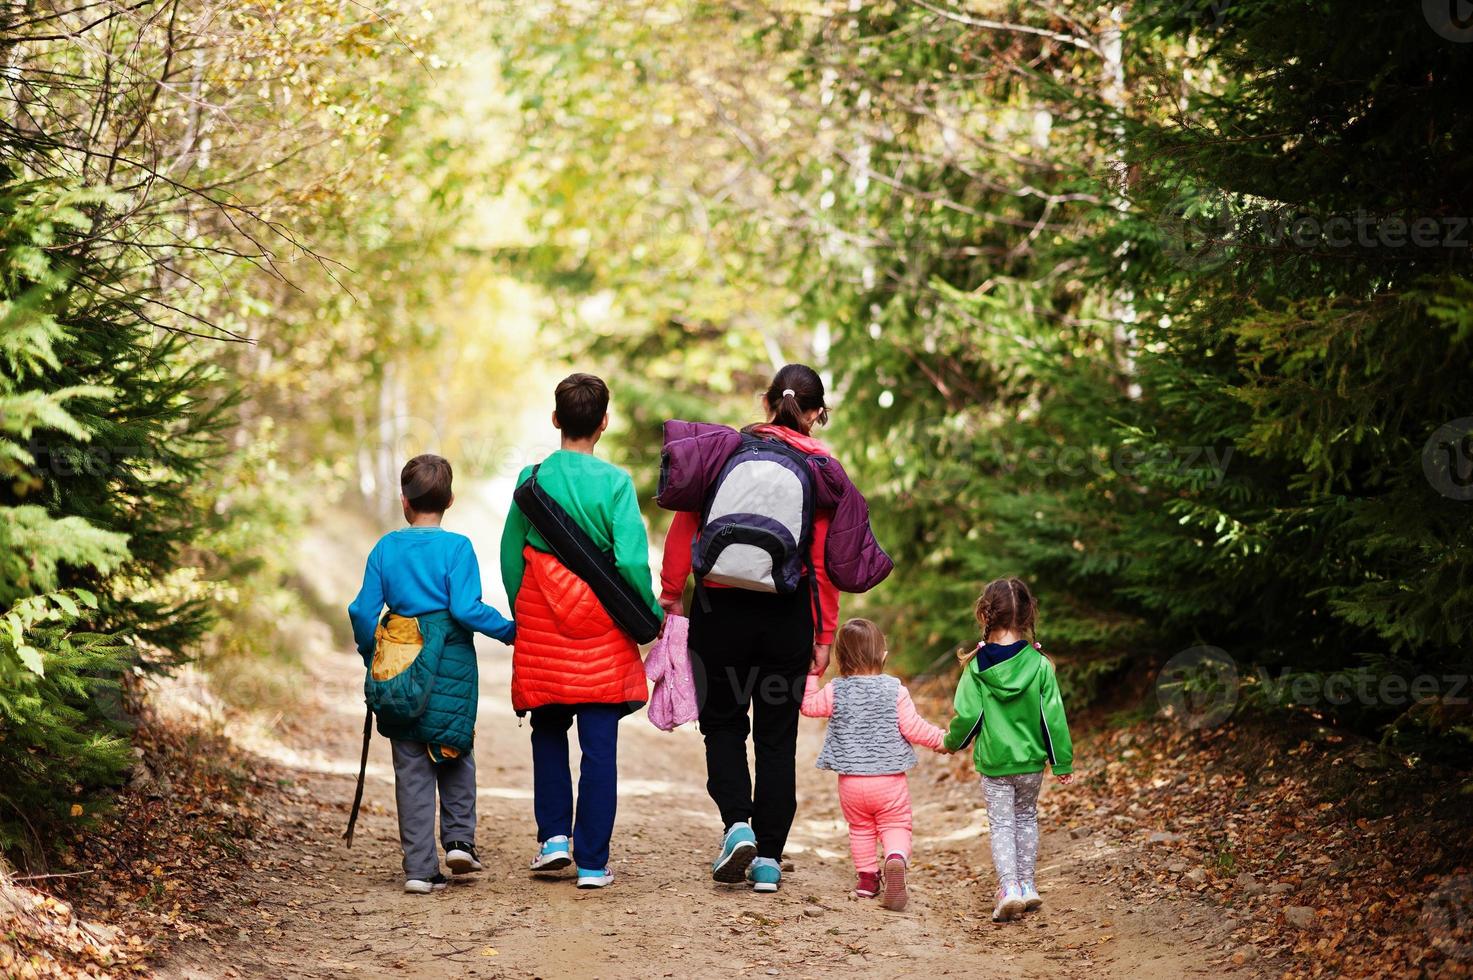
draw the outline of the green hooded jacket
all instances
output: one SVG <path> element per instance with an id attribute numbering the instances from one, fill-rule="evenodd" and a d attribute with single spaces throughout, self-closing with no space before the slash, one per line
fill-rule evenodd
<path id="1" fill-rule="evenodd" d="M 947 751 L 959 751 L 975 738 L 974 763 L 980 773 L 994 777 L 1043 771 L 1047 761 L 1056 776 L 1072 773 L 1072 744 L 1053 665 L 1032 645 L 1027 643 L 1019 652 L 1002 662 L 982 670 L 974 657 L 963 670 L 954 698 L 954 714 L 944 742 Z"/>

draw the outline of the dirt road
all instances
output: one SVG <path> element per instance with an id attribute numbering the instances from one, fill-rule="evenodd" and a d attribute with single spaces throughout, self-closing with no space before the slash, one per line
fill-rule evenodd
<path id="1" fill-rule="evenodd" d="M 160 972 L 167 977 L 330 977 L 348 974 L 389 977 L 701 977 L 726 975 L 835 977 L 869 969 L 894 977 L 979 976 L 1171 977 L 1224 975 L 1225 928 L 1210 912 L 1186 898 L 1133 908 L 1109 882 L 1112 870 L 1138 856 L 1098 831 L 1077 837 L 1057 825 L 1046 828 L 1039 875 L 1045 910 L 1018 923 L 995 925 L 987 919 L 991 889 L 985 812 L 965 759 L 926 756 L 911 776 L 917 828 L 910 909 L 898 915 L 849 897 L 851 870 L 832 775 L 810 768 L 822 738 L 822 723 L 805 719 L 800 744 L 800 810 L 788 850 L 793 867 L 775 896 L 714 884 L 707 872 L 720 829 L 705 790 L 700 736 L 693 730 L 658 733 L 640 713 L 625 720 L 621 736 L 620 808 L 612 862 L 618 881 L 603 891 L 577 891 L 570 880 L 534 880 L 523 870 L 534 849 L 528 733 L 508 708 L 509 655 L 496 644 L 485 642 L 477 751 L 481 848 L 487 869 L 430 898 L 402 895 L 387 743 L 375 737 L 364 816 L 351 852 L 338 841 L 351 792 L 361 720 L 360 681 L 350 653 L 317 652 L 306 662 L 310 729 L 324 735 L 252 746 L 281 765 L 293 781 L 272 838 L 255 851 L 246 884 L 255 901 L 248 907 L 220 910 L 210 940 L 178 948 Z"/>

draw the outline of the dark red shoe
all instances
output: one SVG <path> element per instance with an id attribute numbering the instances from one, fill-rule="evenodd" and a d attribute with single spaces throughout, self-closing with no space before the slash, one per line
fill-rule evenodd
<path id="1" fill-rule="evenodd" d="M 863 898 L 873 898 L 878 895 L 881 887 L 881 878 L 879 872 L 858 872 L 857 877 L 857 882 L 854 892 L 855 896 Z"/>
<path id="2" fill-rule="evenodd" d="M 883 870 L 883 896 L 881 902 L 884 908 L 894 911 L 903 911 L 908 903 L 906 884 L 907 859 L 898 853 L 887 856 Z"/>

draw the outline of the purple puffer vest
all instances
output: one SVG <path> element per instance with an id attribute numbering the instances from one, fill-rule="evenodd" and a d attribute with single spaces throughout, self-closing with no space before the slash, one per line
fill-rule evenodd
<path id="1" fill-rule="evenodd" d="M 837 461 L 829 456 L 808 456 L 814 483 L 816 507 L 834 512 L 828 530 L 824 559 L 829 581 L 843 592 L 866 593 L 884 580 L 893 569 L 893 562 L 876 540 L 870 524 L 868 503 Z M 741 443 L 741 434 L 728 426 L 673 420 L 665 421 L 657 504 L 673 511 L 701 511 L 709 490 L 729 457 Z"/>

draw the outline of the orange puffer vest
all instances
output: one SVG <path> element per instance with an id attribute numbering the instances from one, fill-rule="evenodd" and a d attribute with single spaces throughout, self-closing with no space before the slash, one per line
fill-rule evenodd
<path id="1" fill-rule="evenodd" d="M 552 556 L 530 547 L 525 548 L 526 573 L 515 601 L 516 634 L 513 652 L 512 700 L 515 711 L 520 712 L 550 704 L 645 703 L 648 694 L 644 668 L 635 641 L 615 625 L 586 583 Z"/>

